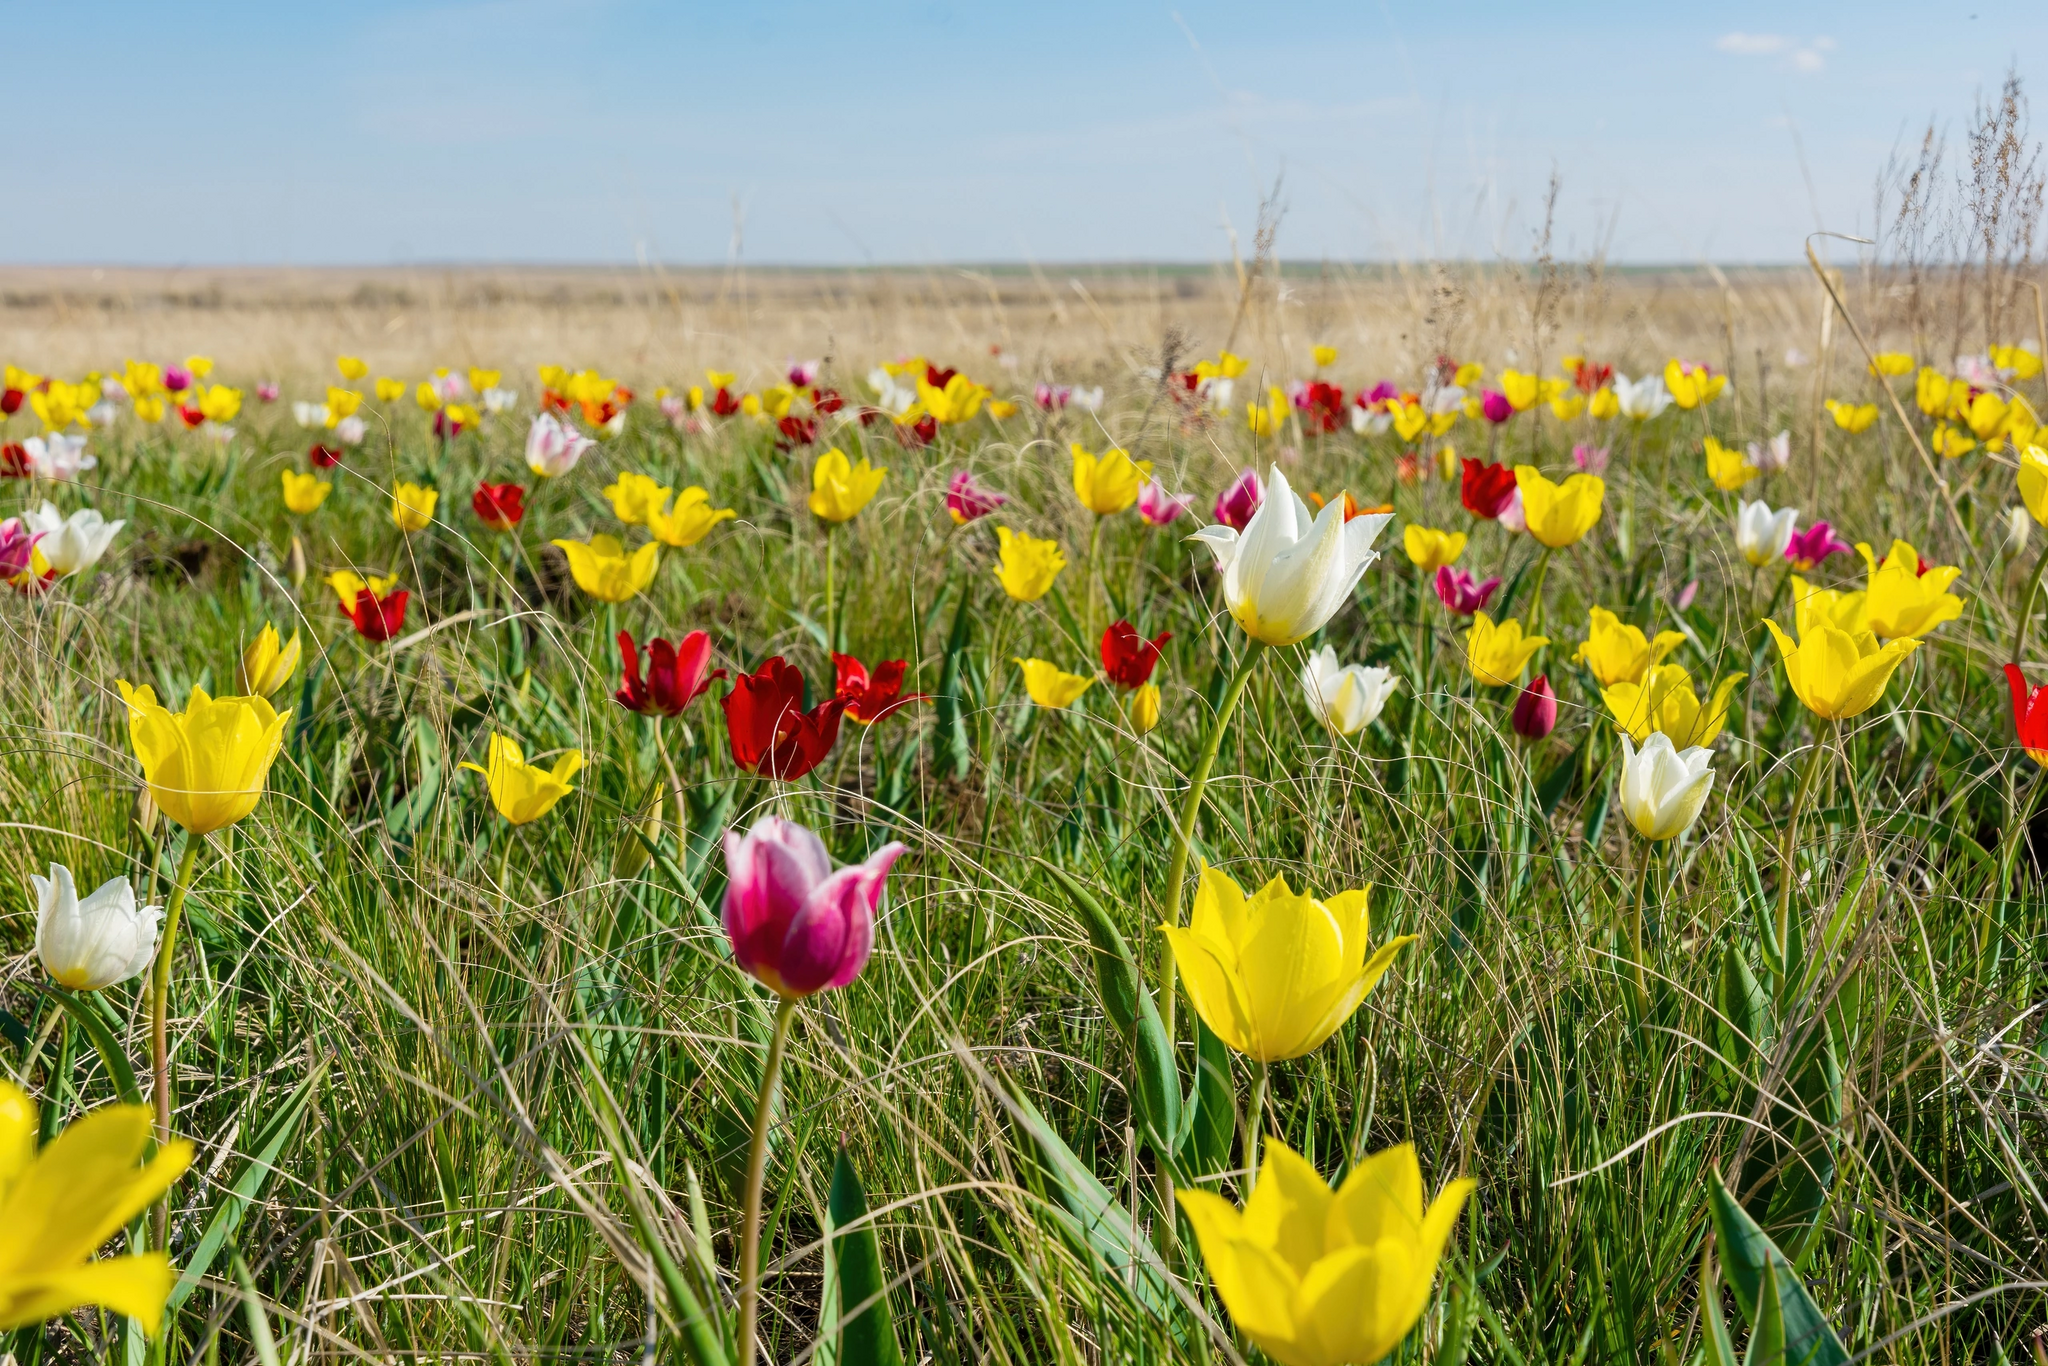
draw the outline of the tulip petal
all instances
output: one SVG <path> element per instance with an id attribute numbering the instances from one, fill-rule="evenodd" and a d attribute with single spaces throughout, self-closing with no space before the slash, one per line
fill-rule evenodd
<path id="1" fill-rule="evenodd" d="M 1313 1165 L 1278 1139 L 1268 1142 L 1255 1187 L 1243 1210 L 1243 1237 L 1273 1251 L 1298 1275 L 1306 1275 L 1325 1251 L 1325 1229 L 1334 1201 L 1333 1193 Z"/>

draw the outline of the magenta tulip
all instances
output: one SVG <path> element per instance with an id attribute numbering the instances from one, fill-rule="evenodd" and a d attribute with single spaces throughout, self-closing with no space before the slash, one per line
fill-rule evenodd
<path id="1" fill-rule="evenodd" d="M 723 922 L 739 966 L 788 1000 L 851 984 L 865 966 L 873 947 L 875 911 L 886 875 L 907 846 L 895 841 L 883 846 L 864 862 L 834 871 L 825 843 L 810 829 L 775 816 L 766 816 L 744 835 L 728 830 L 725 845 L 729 881 L 723 904 Z"/>
<path id="2" fill-rule="evenodd" d="M 1499 577 L 1491 577 L 1480 584 L 1469 571 L 1446 565 L 1439 568 L 1435 580 L 1435 591 L 1446 607 L 1457 614 L 1469 616 L 1485 608 L 1492 595 L 1502 585 Z"/>
<path id="3" fill-rule="evenodd" d="M 1240 532 L 1247 526 L 1263 500 L 1264 487 L 1254 469 L 1246 468 L 1232 485 L 1218 495 L 1214 507 L 1215 520 Z"/>
<path id="4" fill-rule="evenodd" d="M 1504 423 L 1514 416 L 1515 410 L 1507 397 L 1499 391 L 1485 390 L 1481 398 L 1481 412 L 1487 421 L 1496 425 Z"/>
<path id="5" fill-rule="evenodd" d="M 1823 520 L 1815 522 L 1792 537 L 1786 548 L 1785 557 L 1798 571 L 1810 570 L 1832 555 L 1849 551 L 1852 547 L 1835 535 L 1829 522 Z"/>
<path id="6" fill-rule="evenodd" d="M 963 525 L 993 512 L 1008 501 L 1008 496 L 980 484 L 969 470 L 959 470 L 951 477 L 945 502 L 948 512 L 955 524 Z"/>
<path id="7" fill-rule="evenodd" d="M 1137 509 L 1143 521 L 1153 526 L 1166 526 L 1194 506 L 1194 495 L 1178 495 L 1169 493 L 1156 477 L 1148 480 L 1140 489 L 1137 500 Z"/>
<path id="8" fill-rule="evenodd" d="M 1516 734 L 1527 740 L 1539 740 L 1549 735 L 1556 725 L 1558 713 L 1558 699 L 1545 674 L 1539 675 L 1522 689 L 1511 715 L 1511 723 Z"/>

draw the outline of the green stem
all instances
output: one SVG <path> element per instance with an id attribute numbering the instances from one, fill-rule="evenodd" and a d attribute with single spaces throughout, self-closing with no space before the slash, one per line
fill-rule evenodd
<path id="1" fill-rule="evenodd" d="M 169 1142 L 172 1101 L 168 1045 L 168 1003 L 171 969 L 177 936 L 203 837 L 189 832 L 166 912 L 163 936 L 152 971 L 150 1006 L 156 1143 L 161 1147 Z M 164 1248 L 168 1221 L 168 1191 L 155 1206 L 156 1247 Z"/>
<path id="2" fill-rule="evenodd" d="M 1647 1021 L 1650 1009 L 1645 963 L 1644 934 L 1647 893 L 1652 863 L 1659 847 L 1651 842 L 1645 849 L 1637 883 L 1631 927 L 1631 941 L 1636 1002 L 1639 1020 Z"/>
<path id="3" fill-rule="evenodd" d="M 835 633 L 835 591 L 836 547 L 835 524 L 828 522 L 826 528 L 825 627 L 828 654 L 837 648 L 837 637 Z"/>
<path id="4" fill-rule="evenodd" d="M 47 1074 L 44 1102 L 41 1107 L 38 1146 L 45 1146 L 57 1136 L 73 1068 L 73 1043 L 72 1022 L 69 1013 L 58 1008 L 59 1041 L 56 1060 Z"/>
<path id="5" fill-rule="evenodd" d="M 767 1155 L 767 1140 L 790 1028 L 799 998 L 783 997 L 775 1017 L 769 1050 L 764 1066 L 753 1124 L 744 1199 L 740 1272 L 738 1366 L 752 1366 L 757 1357 L 757 1335 L 761 1212 Z"/>
<path id="6" fill-rule="evenodd" d="M 679 864 L 683 861 L 687 835 L 687 821 L 683 787 L 672 756 L 662 736 L 661 718 L 656 716 L 656 743 L 664 765 L 673 805 L 676 835 L 676 856 Z"/>
<path id="7" fill-rule="evenodd" d="M 1548 569 L 1554 554 L 1554 548 L 1546 547 L 1539 565 L 1537 578 L 1533 587 L 1533 595 L 1529 613 L 1530 619 L 1529 634 L 1535 634 L 1541 632 L 1544 613 L 1544 590 Z"/>
<path id="8" fill-rule="evenodd" d="M 517 828 L 508 826 L 498 871 L 498 916 L 501 922 L 506 913 L 509 899 L 509 865 Z"/>
<path id="9" fill-rule="evenodd" d="M 2023 658 L 2025 641 L 2043 575 L 2044 566 L 2048 566 L 2048 544 L 2044 546 L 2037 556 L 2021 612 L 2016 623 L 2011 658 L 2014 663 L 2020 662 Z"/>
<path id="10" fill-rule="evenodd" d="M 1244 1143 L 1246 1166 L 1246 1176 L 1243 1187 L 1245 1198 L 1249 1199 L 1256 1185 L 1259 1167 L 1259 1152 L 1270 1065 L 1262 1060 L 1253 1060 L 1253 1078 L 1247 1103 L 1247 1119 Z"/>
<path id="11" fill-rule="evenodd" d="M 1825 738 L 1817 733 L 1786 821 L 1781 848 L 1781 882 L 1775 924 L 1778 958 L 1782 969 L 1788 971 L 1789 929 L 1793 888 L 1796 878 L 1795 866 L 1798 822 L 1820 768 L 1820 759 L 1828 747 Z"/>
<path id="12" fill-rule="evenodd" d="M 1093 518 L 1086 556 L 1086 597 L 1083 604 L 1083 631 L 1092 634 L 1098 617 L 1097 609 L 1098 591 L 1097 579 L 1099 540 L 1103 517 L 1098 514 Z"/>

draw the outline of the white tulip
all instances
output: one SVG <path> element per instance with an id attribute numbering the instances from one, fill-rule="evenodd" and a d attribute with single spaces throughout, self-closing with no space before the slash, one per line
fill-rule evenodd
<path id="1" fill-rule="evenodd" d="M 1791 440 L 1789 431 L 1782 431 L 1765 442 L 1753 442 L 1748 445 L 1749 463 L 1760 472 L 1766 474 L 1784 470 L 1789 464 L 1791 456 Z"/>
<path id="2" fill-rule="evenodd" d="M 1388 430 L 1392 422 L 1392 415 L 1382 408 L 1368 409 L 1354 403 L 1350 409 L 1350 421 L 1353 432 L 1362 435 L 1379 435 Z"/>
<path id="3" fill-rule="evenodd" d="M 483 390 L 479 397 L 486 412 L 494 414 L 508 411 L 516 404 L 518 397 L 517 391 L 491 387 Z"/>
<path id="4" fill-rule="evenodd" d="M 1089 412 L 1099 411 L 1104 398 L 1104 390 L 1100 385 L 1092 388 L 1074 387 L 1071 392 L 1068 401 L 1070 405 Z"/>
<path id="5" fill-rule="evenodd" d="M 97 467 L 97 458 L 85 452 L 86 436 L 52 432 L 45 435 L 28 437 L 22 444 L 33 472 L 42 477 L 71 482 L 82 472 Z"/>
<path id="6" fill-rule="evenodd" d="M 1218 376 L 1199 381 L 1198 393 L 1216 413 L 1228 415 L 1231 410 L 1234 391 L 1234 379 Z"/>
<path id="7" fill-rule="evenodd" d="M 1787 508 L 1774 511 L 1762 500 L 1740 503 L 1736 525 L 1736 539 L 1738 547 L 1749 564 L 1759 567 L 1782 560 L 1796 530 L 1797 509 Z"/>
<path id="8" fill-rule="evenodd" d="M 81 509 L 66 517 L 52 504 L 46 501 L 39 508 L 25 511 L 21 520 L 33 532 L 42 534 L 37 546 L 47 563 L 61 576 L 73 575 L 90 568 L 102 558 L 115 536 L 125 524 L 125 520 L 108 521 L 95 509 Z"/>
<path id="9" fill-rule="evenodd" d="M 1276 465 L 1272 467 L 1264 498 L 1242 533 L 1222 523 L 1204 527 L 1191 536 L 1211 550 L 1223 575 L 1222 593 L 1236 621 L 1251 637 L 1269 645 L 1291 645 L 1320 629 L 1349 598 L 1360 577 L 1378 556 L 1372 545 L 1392 514 L 1366 514 L 1345 521 L 1343 498 L 1334 498 L 1313 516 Z"/>
<path id="10" fill-rule="evenodd" d="M 366 425 L 364 419 L 357 415 L 350 415 L 339 420 L 332 430 L 336 439 L 344 445 L 352 447 L 361 444 L 366 434 Z"/>
<path id="11" fill-rule="evenodd" d="M 1625 815 L 1643 837 L 1657 843 L 1683 834 L 1697 819 L 1713 786 L 1712 750 L 1695 745 L 1679 752 L 1664 732 L 1653 731 L 1639 753 L 1625 733 L 1621 738 L 1623 750 L 1618 796 Z"/>
<path id="12" fill-rule="evenodd" d="M 537 474 L 544 477 L 560 476 L 572 469 L 584 453 L 595 443 L 548 413 L 537 414 L 530 428 L 526 444 L 526 457 L 530 468 Z"/>
<path id="13" fill-rule="evenodd" d="M 1616 373 L 1613 388 L 1622 415 L 1639 421 L 1654 418 L 1666 410 L 1674 401 L 1660 375 L 1652 374 L 1632 383 L 1625 374 Z"/>
<path id="14" fill-rule="evenodd" d="M 867 382 L 877 395 L 876 406 L 893 416 L 899 416 L 919 400 L 915 385 L 902 383 L 886 369 L 877 367 L 867 375 Z"/>
<path id="15" fill-rule="evenodd" d="M 105 427 L 111 425 L 119 415 L 119 409 L 112 402 L 103 400 L 102 402 L 92 405 L 85 414 L 87 424 L 94 427 Z"/>
<path id="16" fill-rule="evenodd" d="M 295 422 L 303 429 L 324 428 L 328 425 L 331 414 L 327 405 L 302 400 L 293 402 L 292 409 Z"/>
<path id="17" fill-rule="evenodd" d="M 1326 646 L 1311 654 L 1299 677 L 1310 710 L 1327 727 L 1342 736 L 1351 736 L 1375 721 L 1400 680 L 1388 669 L 1354 664 L 1340 666 L 1334 649 Z"/>
<path id="18" fill-rule="evenodd" d="M 146 970 L 154 957 L 162 908 L 153 905 L 138 910 L 132 886 L 125 875 L 110 879 L 82 900 L 78 897 L 71 872 L 61 864 L 51 864 L 49 879 L 31 874 L 39 899 L 36 945 L 44 967 L 59 984 L 72 990 L 99 990 L 131 978 Z"/>

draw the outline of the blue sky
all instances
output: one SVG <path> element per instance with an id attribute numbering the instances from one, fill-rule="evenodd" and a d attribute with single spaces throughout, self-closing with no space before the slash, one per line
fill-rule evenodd
<path id="1" fill-rule="evenodd" d="M 2017 56 L 2048 51 L 2048 19 L 2037 4 L 1968 0 L 1954 6 L 1347 4 L 888 3 L 709 6 L 624 0 L 484 0 L 462 4 L 7 5 L 7 32 L 23 85 L 9 108 L 17 200 L 0 234 L 0 259 L 11 262 L 384 264 L 432 261 L 725 262 L 741 204 L 746 259 L 762 263 L 1218 259 L 1228 253 L 1227 224 L 1249 239 L 1261 189 L 1285 171 L 1282 254 L 1292 259 L 1523 255 L 1553 167 L 1562 178 L 1558 246 L 1580 256 L 1604 240 L 1620 261 L 1788 260 L 1812 228 L 1868 229 L 1873 177 L 1931 118 L 1953 134 Z"/>

